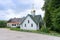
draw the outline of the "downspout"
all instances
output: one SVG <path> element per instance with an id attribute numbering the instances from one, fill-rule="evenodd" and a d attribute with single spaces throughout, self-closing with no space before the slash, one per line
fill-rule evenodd
<path id="1" fill-rule="evenodd" d="M 38 31 L 39 29 L 39 22 L 38 24 Z"/>

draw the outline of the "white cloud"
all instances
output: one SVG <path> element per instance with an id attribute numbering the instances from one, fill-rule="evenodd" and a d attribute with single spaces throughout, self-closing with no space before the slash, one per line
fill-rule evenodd
<path id="1" fill-rule="evenodd" d="M 36 7 L 41 8 L 43 6 L 44 2 L 43 0 L 34 0 L 34 3 Z"/>
<path id="2" fill-rule="evenodd" d="M 20 18 L 26 16 L 28 13 L 29 15 L 31 10 L 26 10 L 22 12 L 17 13 L 16 14 L 14 10 L 10 9 L 6 11 L 7 15 L 5 16 L 8 18 L 15 18 L 13 17 Z"/>
<path id="3" fill-rule="evenodd" d="M 7 13 L 6 18 L 10 19 L 8 18 L 14 18 L 14 17 L 18 18 L 25 17 L 29 14 L 31 14 L 31 9 L 27 10 L 24 11 L 16 14 L 13 10 L 9 9 L 9 10 L 5 12 Z M 42 15 L 42 18 L 44 16 L 44 12 L 43 12 L 40 10 L 36 10 L 36 15 Z"/>
<path id="4" fill-rule="evenodd" d="M 0 4 L 5 5 L 13 5 L 14 4 L 12 0 L 0 0 Z"/>
<path id="5" fill-rule="evenodd" d="M 26 5 L 27 4 L 31 4 L 32 5 L 33 3 L 36 8 L 41 8 L 43 6 L 44 2 L 44 0 L 18 0 L 19 2 Z"/>
<path id="6" fill-rule="evenodd" d="M 15 13 L 15 11 L 11 9 L 5 11 L 1 11 L 0 13 L 2 13 L 2 16 L 1 14 L 0 17 L 4 16 L 2 17 L 6 20 L 9 20 L 11 18 L 17 17 L 16 18 L 26 17 L 27 14 L 31 14 L 31 8 L 30 10 L 26 10 L 22 12 L 18 13 Z M 44 12 L 43 12 L 40 10 L 36 10 L 36 15 L 42 15 L 42 18 L 44 16 Z"/>
<path id="7" fill-rule="evenodd" d="M 2 5 L 6 8 L 12 8 L 16 6 L 13 2 L 12 0 L 0 0 L 0 5 Z"/>
<path id="8" fill-rule="evenodd" d="M 31 6 L 34 2 L 34 6 L 36 10 L 36 15 L 42 15 L 43 18 L 44 16 L 44 11 L 41 10 L 43 9 L 41 9 L 44 3 L 44 1 L 42 0 L 19 0 L 24 4 L 31 4 Z M 27 9 L 29 10 L 26 10 L 22 12 L 20 12 L 20 16 L 21 14 L 23 16 L 28 14 L 29 13 L 30 14 L 31 9 Z"/>
<path id="9" fill-rule="evenodd" d="M 10 20 L 8 19 L 16 17 L 20 18 L 26 16 L 27 14 L 31 14 L 31 9 L 27 9 L 23 11 L 18 12 L 20 13 L 15 13 L 15 10 L 11 9 L 7 9 L 9 10 L 0 11 L 1 14 L 2 13 L 1 15 L 0 13 L 0 18 L 1 17 L 6 20 Z M 19 1 L 24 5 L 29 4 L 30 5 L 31 4 L 32 6 L 33 2 L 36 10 L 36 15 L 42 15 L 43 18 L 44 16 L 44 11 L 41 10 L 43 9 L 41 9 L 44 3 L 44 1 L 42 0 L 17 0 Z M 5 1 L 5 4 L 12 7 L 13 5 L 15 8 L 16 5 L 11 1 L 13 0 L 7 0 L 9 1 L 5 0 L 0 0 L 0 4 L 2 4 L 3 5 Z M 3 3 L 3 1 L 4 1 L 4 2 Z"/>

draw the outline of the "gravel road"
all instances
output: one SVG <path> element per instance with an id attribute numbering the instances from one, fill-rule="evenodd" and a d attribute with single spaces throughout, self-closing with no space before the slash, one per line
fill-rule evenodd
<path id="1" fill-rule="evenodd" d="M 60 37 L 50 36 L 41 34 L 33 33 L 24 32 L 12 31 L 8 29 L 4 28 L 0 28 L 0 40 L 60 40 Z"/>

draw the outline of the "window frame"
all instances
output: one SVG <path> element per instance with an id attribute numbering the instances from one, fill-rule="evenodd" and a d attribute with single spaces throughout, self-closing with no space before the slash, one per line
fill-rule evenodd
<path id="1" fill-rule="evenodd" d="M 31 27 L 33 27 L 33 24 L 31 24 Z"/>
<path id="2" fill-rule="evenodd" d="M 30 23 L 29 19 L 28 22 L 29 23 Z"/>
<path id="3" fill-rule="evenodd" d="M 26 23 L 25 26 L 26 28 Z"/>
<path id="4" fill-rule="evenodd" d="M 12 24 L 12 26 L 16 26 L 16 24 Z"/>

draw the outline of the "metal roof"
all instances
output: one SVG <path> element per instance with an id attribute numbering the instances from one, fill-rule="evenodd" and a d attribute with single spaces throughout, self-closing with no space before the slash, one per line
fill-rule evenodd
<path id="1" fill-rule="evenodd" d="M 24 20 L 23 20 L 21 24 L 22 24 L 27 17 L 30 16 L 35 23 L 37 24 L 41 22 L 42 20 L 42 19 L 41 15 L 36 15 L 33 17 L 32 15 L 28 14 Z"/>

